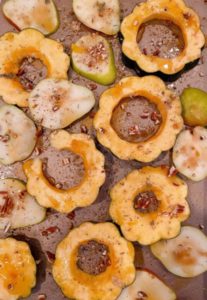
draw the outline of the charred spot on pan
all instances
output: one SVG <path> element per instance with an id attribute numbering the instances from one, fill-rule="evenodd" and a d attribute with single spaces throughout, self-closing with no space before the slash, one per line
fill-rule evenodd
<path id="1" fill-rule="evenodd" d="M 107 267 L 111 265 L 111 262 L 109 254 L 109 250 L 107 246 L 99 242 L 94 240 L 90 240 L 90 241 L 84 243 L 79 246 L 77 256 L 77 261 L 76 263 L 79 269 L 86 273 L 90 274 L 91 275 L 98 275 L 106 271 Z"/>

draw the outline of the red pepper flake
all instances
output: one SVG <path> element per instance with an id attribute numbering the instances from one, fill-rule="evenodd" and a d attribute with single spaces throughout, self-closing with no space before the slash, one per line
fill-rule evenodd
<path id="1" fill-rule="evenodd" d="M 93 91 L 97 89 L 97 85 L 92 83 L 90 83 L 86 86 L 92 91 Z"/>
<path id="2" fill-rule="evenodd" d="M 160 51 L 161 50 L 157 49 L 153 52 L 153 56 L 159 56 L 160 52 Z"/>
<path id="3" fill-rule="evenodd" d="M 147 49 L 145 48 L 143 48 L 143 51 L 142 51 L 144 55 L 147 55 Z"/>
<path id="4" fill-rule="evenodd" d="M 156 125 L 160 124 L 161 120 L 159 119 L 161 119 L 159 114 L 155 111 L 151 113 L 151 119 L 154 123 L 155 122 Z"/>
<path id="5" fill-rule="evenodd" d="M 131 136 L 140 134 L 140 131 L 138 125 L 135 125 L 131 127 L 128 129 L 128 134 Z"/>
<path id="6" fill-rule="evenodd" d="M 14 207 L 14 203 L 12 198 L 9 196 L 8 192 L 4 191 L 1 191 L 1 194 L 4 201 L 3 205 L 0 205 L 0 217 L 4 217 L 10 214 L 12 211 Z"/>
<path id="7" fill-rule="evenodd" d="M 172 165 L 169 169 L 168 173 L 168 177 L 170 177 L 176 175 L 178 172 L 178 170 L 173 166 Z"/>
<path id="8" fill-rule="evenodd" d="M 144 300 L 148 298 L 148 296 L 145 292 L 141 291 L 138 291 L 137 294 L 137 298 L 134 300 Z"/>
<path id="9" fill-rule="evenodd" d="M 67 214 L 67 218 L 70 218 L 68 219 L 73 220 L 75 217 L 75 211 L 70 212 L 72 213 Z"/>
<path id="10" fill-rule="evenodd" d="M 183 15 L 186 20 L 189 20 L 191 18 L 191 14 L 189 13 L 184 13 Z"/>
<path id="11" fill-rule="evenodd" d="M 5 142 L 5 143 L 9 141 L 10 140 L 10 136 L 7 134 L 3 135 L 0 135 L 0 141 Z"/>
<path id="12" fill-rule="evenodd" d="M 44 294 L 40 294 L 39 296 L 38 294 L 38 300 L 46 300 L 47 298 L 48 297 Z"/>
<path id="13" fill-rule="evenodd" d="M 183 205 L 178 205 L 180 204 L 176 205 L 176 206 L 169 214 L 171 218 L 177 216 L 179 214 L 184 212 L 185 208 Z"/>
<path id="14" fill-rule="evenodd" d="M 95 117 L 96 113 L 95 111 L 92 111 L 89 115 L 90 118 L 93 119 Z"/>
<path id="15" fill-rule="evenodd" d="M 99 128 L 99 132 L 103 134 L 105 133 L 105 129 L 103 128 Z"/>
<path id="16" fill-rule="evenodd" d="M 52 226 L 54 227 L 50 227 L 43 231 L 42 232 L 42 236 L 48 236 L 54 233 L 56 233 L 60 231 L 60 229 L 56 226 Z"/>
<path id="17" fill-rule="evenodd" d="M 43 134 L 43 129 L 40 125 L 39 127 L 38 125 L 36 135 L 37 138 L 42 136 Z"/>
<path id="18" fill-rule="evenodd" d="M 87 134 L 88 133 L 88 129 L 85 125 L 81 125 L 81 133 Z"/>
<path id="19" fill-rule="evenodd" d="M 49 263 L 53 263 L 55 259 L 55 254 L 49 251 L 46 251 L 47 258 Z"/>

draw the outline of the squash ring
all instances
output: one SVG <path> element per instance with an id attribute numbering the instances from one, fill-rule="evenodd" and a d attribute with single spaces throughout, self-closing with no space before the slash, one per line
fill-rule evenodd
<path id="1" fill-rule="evenodd" d="M 122 231 L 125 238 L 131 241 L 137 241 L 143 245 L 148 245 L 156 242 L 161 239 L 169 239 L 178 235 L 181 227 L 180 223 L 189 217 L 190 211 L 188 203 L 186 199 L 187 193 L 187 186 L 185 182 L 175 175 L 169 176 L 167 167 L 145 167 L 141 169 L 133 171 L 112 188 L 110 194 L 112 201 L 110 207 L 110 214 L 115 223 L 120 225 Z M 148 191 L 153 191 L 160 203 L 158 207 L 155 211 L 144 213 L 134 209 L 134 200 L 138 194 Z"/>
<path id="2" fill-rule="evenodd" d="M 205 39 L 200 27 L 200 21 L 198 16 L 192 9 L 188 8 L 182 0 L 175 0 L 171 1 L 165 0 L 149 0 L 135 7 L 133 13 L 126 17 L 122 22 L 121 29 L 124 39 L 122 49 L 125 55 L 136 62 L 139 67 L 145 71 L 150 73 L 160 71 L 166 74 L 174 74 L 183 69 L 186 64 L 195 60 L 201 56 L 201 49 L 205 43 Z M 148 56 L 143 54 L 137 43 L 137 34 L 142 24 L 155 18 L 162 20 L 170 20 L 181 29 L 185 43 L 185 48 L 178 56 L 172 59 L 167 59 L 154 56 Z"/>
<path id="3" fill-rule="evenodd" d="M 28 106 L 28 102 L 29 92 L 25 90 L 19 81 L 13 77 L 17 74 L 22 60 L 26 57 L 33 57 L 42 61 L 47 68 L 47 78 L 51 77 L 57 79 L 67 79 L 67 73 L 70 62 L 69 56 L 64 51 L 63 45 L 51 39 L 45 38 L 43 34 L 34 29 L 26 29 L 18 33 L 9 32 L 0 37 L 0 96 L 2 96 L 4 101 L 9 104 L 14 104 L 23 107 Z"/>
<path id="4" fill-rule="evenodd" d="M 119 232 L 115 225 L 108 223 L 93 224 L 88 222 L 82 224 L 80 227 L 73 229 L 63 241 L 58 245 L 56 253 L 56 259 L 53 268 L 53 277 L 64 293 L 67 297 L 78 300 L 115 300 L 119 295 L 122 289 L 126 286 L 132 283 L 135 278 L 134 255 L 134 249 L 132 244 L 121 237 Z M 99 241 L 109 247 L 109 255 L 111 263 L 104 272 L 98 275 L 91 275 L 79 269 L 76 264 L 77 249 L 81 244 L 91 240 Z"/>
<path id="5" fill-rule="evenodd" d="M 79 155 L 83 160 L 85 170 L 85 174 L 80 184 L 67 190 L 62 190 L 51 185 L 43 173 L 42 162 L 39 158 L 29 160 L 23 164 L 24 171 L 28 179 L 27 186 L 28 192 L 35 197 L 39 204 L 45 207 L 50 207 L 64 213 L 68 213 L 78 207 L 84 207 L 90 205 L 95 201 L 99 191 L 99 189 L 105 181 L 104 160 L 103 154 L 97 150 L 93 141 L 88 135 L 82 134 L 69 134 L 67 131 L 61 130 L 60 131 L 51 133 L 50 140 L 52 146 L 59 150 L 69 150 Z"/>
<path id="6" fill-rule="evenodd" d="M 122 159 L 130 160 L 134 159 L 143 162 L 150 162 L 159 156 L 161 152 L 169 150 L 175 143 L 176 136 L 181 130 L 183 126 L 183 121 L 181 115 L 181 105 L 178 97 L 177 97 L 170 91 L 166 88 L 162 80 L 154 76 L 147 76 L 142 78 L 136 77 L 127 77 L 121 80 L 118 84 L 104 92 L 101 97 L 99 104 L 99 109 L 94 119 L 94 126 L 97 131 L 97 137 L 100 143 L 111 150 L 115 155 Z M 111 125 L 111 120 L 113 111 L 120 101 L 126 97 L 135 96 L 143 96 L 156 104 L 162 116 L 162 123 L 157 133 L 145 142 L 133 143 L 124 140 L 119 137 Z"/>
<path id="7" fill-rule="evenodd" d="M 31 293 L 31 289 L 36 285 L 36 266 L 35 261 L 32 255 L 28 244 L 24 242 L 16 240 L 13 238 L 6 238 L 4 239 L 0 239 L 0 262 L 1 266 L 0 271 L 0 299 L 12 300 L 16 300 L 20 298 L 24 298 L 28 297 Z"/>

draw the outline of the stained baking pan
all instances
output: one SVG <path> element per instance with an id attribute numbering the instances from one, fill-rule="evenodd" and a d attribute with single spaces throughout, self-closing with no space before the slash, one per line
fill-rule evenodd
<path id="1" fill-rule="evenodd" d="M 23 229 L 14 230 L 10 230 L 6 232 L 0 232 L 0 237 L 13 236 L 18 239 L 27 241 L 30 245 L 38 266 L 37 281 L 37 286 L 33 289 L 32 294 L 28 299 L 33 300 L 38 299 L 38 295 L 45 295 L 48 300 L 59 300 L 66 299 L 54 281 L 51 274 L 51 270 L 53 258 L 57 244 L 62 240 L 71 229 L 86 221 L 100 222 L 110 220 L 108 209 L 110 201 L 108 192 L 111 187 L 133 169 L 140 168 L 143 164 L 133 161 L 123 161 L 118 159 L 96 142 L 97 146 L 105 156 L 106 161 L 105 166 L 107 174 L 106 181 L 104 185 L 101 189 L 98 197 L 95 203 L 89 207 L 76 210 L 68 215 L 58 213 L 48 209 L 47 217 L 45 221 L 38 225 Z M 49 177 L 57 184 L 61 184 L 65 187 L 72 186 L 78 182 L 83 172 L 81 162 L 74 154 L 66 152 L 58 153 L 50 147 L 48 140 L 49 130 L 43 130 L 39 135 L 38 144 L 32 156 L 39 156 L 47 161 L 47 172 Z M 136 253 L 136 265 L 148 268 L 158 275 L 176 291 L 179 300 L 202 300 L 207 299 L 207 274 L 190 279 L 183 279 L 170 274 L 151 254 L 148 247 L 142 247 L 135 243 Z M 66 52 L 70 53 L 70 45 L 80 37 L 85 34 L 92 31 L 78 22 L 72 11 L 72 0 L 55 0 L 60 16 L 60 27 L 58 31 L 50 37 L 58 40 L 64 44 Z M 207 49 L 204 49 L 200 60 L 185 69 L 177 75 L 163 78 L 170 89 L 173 89 L 178 94 L 186 87 L 191 86 L 200 88 L 207 91 Z M 188 180 L 189 193 L 188 198 L 191 208 L 191 217 L 184 223 L 200 227 L 207 235 L 207 205 L 205 204 L 207 196 L 207 180 L 196 183 Z M 117 81 L 125 76 L 132 75 L 142 75 L 138 69 L 137 70 L 131 65 L 126 63 L 121 53 L 120 38 L 117 36 L 107 38 L 111 41 L 115 53 L 116 63 L 118 70 L 118 74 Z M 71 68 L 68 76 L 76 83 L 89 87 L 94 93 L 96 97 L 96 106 L 94 110 L 96 112 L 100 94 L 107 88 L 98 85 L 77 75 Z M 92 124 L 94 114 L 93 112 L 67 128 L 69 132 L 76 132 L 86 131 L 95 138 L 95 134 Z M 186 3 L 194 9 L 199 14 L 204 33 L 207 34 L 207 4 L 205 0 L 186 0 Z M 0 166 L 0 178 L 14 177 L 26 180 L 22 168 L 22 163 L 16 163 L 10 166 Z M 130 13 L 136 4 L 143 1 L 128 0 L 128 1 L 121 0 L 122 18 Z M 0 34 L 10 31 L 17 31 L 13 26 L 6 21 L 0 9 Z M 171 165 L 171 152 L 164 153 L 155 161 L 150 165 L 159 165 L 166 164 Z"/>

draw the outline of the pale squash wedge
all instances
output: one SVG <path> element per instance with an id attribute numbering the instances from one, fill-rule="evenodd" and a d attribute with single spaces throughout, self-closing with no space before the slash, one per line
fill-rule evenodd
<path id="1" fill-rule="evenodd" d="M 18 33 L 9 32 L 0 37 L 0 95 L 4 101 L 10 104 L 15 104 L 21 107 L 25 107 L 28 106 L 28 101 L 29 93 L 21 84 L 17 79 L 17 75 L 22 62 L 25 58 L 30 57 L 41 60 L 47 69 L 47 77 L 57 79 L 67 79 L 67 73 L 70 62 L 69 56 L 64 51 L 63 45 L 51 39 L 45 38 L 43 34 L 34 29 L 26 29 Z"/>
<path id="2" fill-rule="evenodd" d="M 83 160 L 85 170 L 85 174 L 80 184 L 68 190 L 62 190 L 55 187 L 49 182 L 43 173 L 42 167 L 43 163 L 40 159 L 33 159 L 24 163 L 24 171 L 28 179 L 27 186 L 28 192 L 36 198 L 40 205 L 53 208 L 61 212 L 67 213 L 72 211 L 77 207 L 83 207 L 91 204 L 95 201 L 101 187 L 105 180 L 104 161 L 104 157 L 102 153 L 97 150 L 93 141 L 87 134 L 70 134 L 66 131 L 62 130 L 57 132 L 51 133 L 50 140 L 52 146 L 59 150 L 69 150 L 80 156 Z"/>
<path id="3" fill-rule="evenodd" d="M 121 29 L 124 39 L 122 49 L 125 55 L 136 62 L 139 67 L 145 71 L 150 73 L 160 71 L 166 74 L 174 74 L 183 69 L 186 64 L 195 60 L 201 56 L 201 49 L 205 43 L 205 39 L 200 27 L 200 23 L 198 15 L 191 9 L 186 6 L 183 0 L 176 0 L 172 1 L 166 0 L 148 0 L 135 7 L 132 13 L 124 19 L 121 25 Z M 162 58 L 155 55 L 145 55 L 140 49 L 137 42 L 137 36 L 141 26 L 144 23 L 154 19 L 171 21 L 181 29 L 183 35 L 185 46 L 183 51 L 179 55 L 172 59 Z"/>
<path id="4" fill-rule="evenodd" d="M 168 175 L 168 167 L 145 167 L 141 169 L 133 171 L 113 187 L 110 193 L 112 201 L 110 207 L 110 214 L 113 220 L 120 226 L 125 238 L 131 241 L 136 241 L 144 245 L 149 245 L 161 239 L 169 239 L 175 237 L 180 231 L 181 223 L 189 217 L 190 211 L 188 203 L 186 199 L 187 195 L 187 186 L 183 180 L 174 175 L 170 177 Z"/>
<path id="5" fill-rule="evenodd" d="M 67 297 L 78 300 L 115 300 L 119 295 L 122 289 L 126 286 L 132 283 L 135 277 L 134 256 L 134 249 L 131 243 L 127 241 L 121 236 L 116 226 L 110 223 L 99 223 L 101 224 L 84 223 L 79 227 L 71 231 L 68 235 L 58 246 L 56 252 L 56 259 L 53 268 L 53 277 L 62 290 L 62 291 Z M 108 248 L 108 253 L 110 262 L 105 271 L 97 275 L 91 275 L 81 270 L 77 264 L 78 262 L 78 250 L 81 245 L 83 245 L 91 241 L 95 241 L 104 245 Z"/>
<path id="6" fill-rule="evenodd" d="M 197 228 L 190 226 L 183 226 L 179 235 L 173 239 L 166 241 L 163 240 L 151 245 L 151 250 L 155 257 L 159 259 L 163 265 L 167 268 L 168 271 L 176 275 L 181 277 L 190 278 L 195 277 L 207 271 L 207 237 L 202 231 Z"/>
<path id="7" fill-rule="evenodd" d="M 57 30 L 59 26 L 59 20 L 58 11 L 53 0 L 7 0 L 3 5 L 3 12 L 5 17 L 16 27 L 21 30 L 28 28 L 33 28 L 38 30 L 45 35 L 51 34 Z"/>
<path id="8" fill-rule="evenodd" d="M 147 76 L 145 77 L 127 77 L 121 80 L 118 84 L 104 92 L 100 98 L 99 109 L 94 119 L 94 126 L 97 132 L 97 137 L 100 143 L 111 150 L 118 158 L 127 160 L 134 159 L 143 162 L 149 162 L 155 159 L 160 155 L 162 151 L 166 151 L 173 147 L 177 135 L 181 130 L 183 126 L 183 121 L 181 115 L 181 105 L 178 97 L 166 88 L 164 82 L 156 76 Z M 156 134 L 144 142 L 132 143 L 120 138 L 112 126 L 111 121 L 114 109 L 118 106 L 123 99 L 132 97 L 134 96 L 142 96 L 147 98 L 151 102 L 156 104 L 162 117 L 162 122 L 160 127 Z"/>
<path id="9" fill-rule="evenodd" d="M 29 296 L 31 292 L 31 288 L 35 287 L 36 281 L 36 265 L 31 253 L 29 246 L 24 242 L 16 240 L 12 238 L 8 238 L 6 239 L 0 239 L 0 266 L 1 264 L 0 273 L 0 299 L 7 300 L 16 300 L 20 298 L 25 298 Z"/>
<path id="10" fill-rule="evenodd" d="M 34 225 L 39 223 L 45 219 L 46 213 L 45 208 L 41 207 L 32 196 L 28 194 L 25 184 L 19 180 L 12 178 L 2 179 L 0 181 L 0 229 L 11 228 L 13 229 L 23 227 Z"/>
<path id="11" fill-rule="evenodd" d="M 155 274 L 148 270 L 139 268 L 136 273 L 136 278 L 132 285 L 131 285 L 124 289 L 120 296 L 117 300 L 175 300 L 177 299 L 176 295 L 172 289 L 165 284 L 162 280 L 158 278 Z"/>

